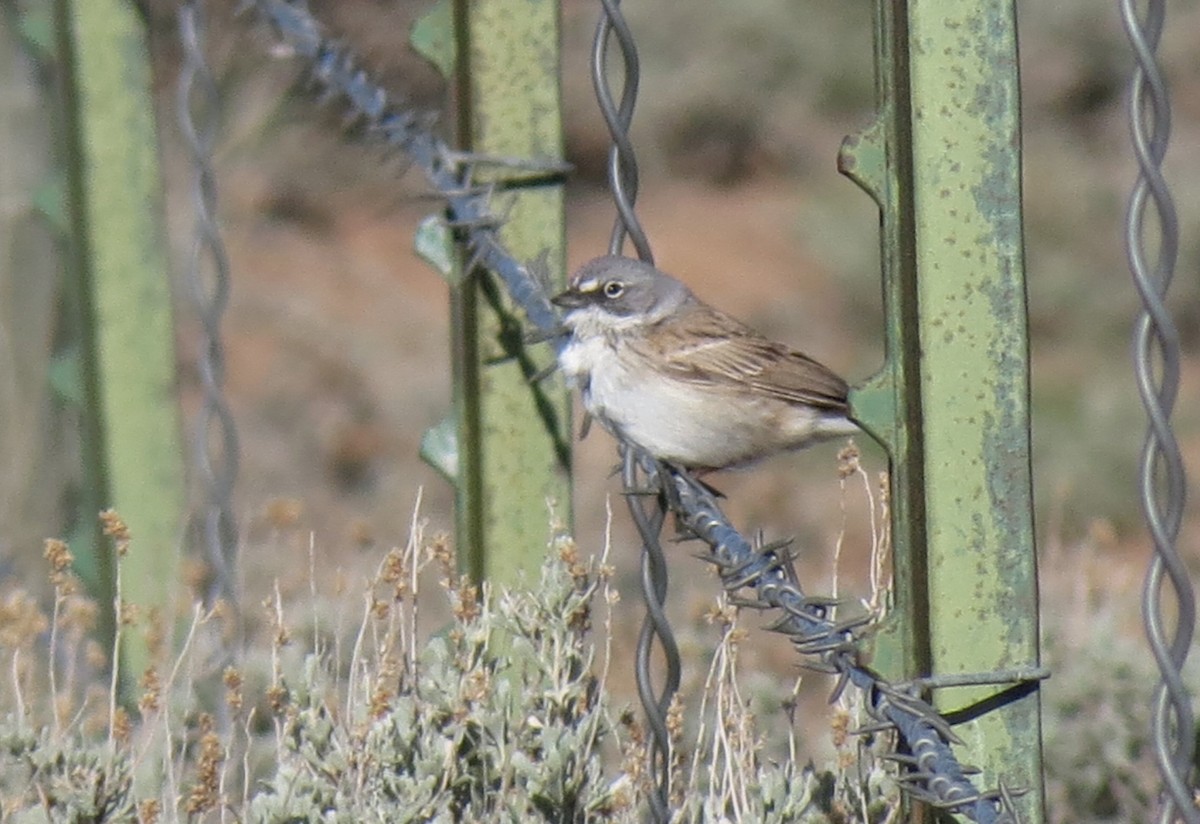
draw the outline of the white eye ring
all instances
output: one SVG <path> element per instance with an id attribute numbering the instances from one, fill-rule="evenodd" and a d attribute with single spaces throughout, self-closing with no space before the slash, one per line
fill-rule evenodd
<path id="1" fill-rule="evenodd" d="M 625 289 L 624 284 L 618 281 L 609 281 L 603 285 L 603 293 L 607 298 L 614 299 L 620 297 L 623 293 Z"/>

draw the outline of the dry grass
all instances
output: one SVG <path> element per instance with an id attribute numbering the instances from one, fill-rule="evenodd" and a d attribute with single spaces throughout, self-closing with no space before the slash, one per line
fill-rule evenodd
<path id="1" fill-rule="evenodd" d="M 263 604 L 257 620 L 247 615 L 247 644 L 231 646 L 232 618 L 224 606 L 183 610 L 174 653 L 141 673 L 136 690 L 121 695 L 116 674 L 105 676 L 108 659 L 88 638 L 97 610 L 79 590 L 67 544 L 48 540 L 45 551 L 55 598 L 47 615 L 24 590 L 9 590 L 0 611 L 0 652 L 8 663 L 10 688 L 0 692 L 0 810 L 6 818 L 41 813 L 50 820 L 145 821 L 306 820 L 334 813 L 339 820 L 491 820 L 538 817 L 567 821 L 636 821 L 647 790 L 646 736 L 633 711 L 619 706 L 610 689 L 617 596 L 607 546 L 591 558 L 557 525 L 539 579 L 505 592 L 475 587 L 458 574 L 453 551 L 444 535 L 427 535 L 418 500 L 407 543 L 384 552 L 360 582 L 317 574 L 321 561 L 311 543 L 306 581 L 261 580 L 248 598 Z M 887 737 L 861 741 L 844 732 L 862 721 L 852 699 L 843 698 L 835 710 L 836 756 L 824 769 L 804 765 L 803 729 L 824 724 L 792 724 L 799 703 L 786 682 L 747 674 L 739 653 L 748 636 L 723 595 L 697 624 L 680 628 L 687 645 L 715 647 L 702 687 L 680 696 L 672 708 L 674 795 L 682 820 L 883 821 L 897 791 L 877 755 Z M 123 620 L 111 654 L 118 659 L 123 638 L 147 621 L 122 603 Z M 129 538 L 115 513 L 104 514 L 110 539 L 128 552 Z"/>
<path id="2" fill-rule="evenodd" d="M 328 574 L 311 534 L 290 544 L 307 558 L 293 575 L 248 578 L 246 635 L 245 646 L 236 645 L 230 609 L 193 606 L 179 612 L 173 657 L 161 659 L 137 678 L 137 690 L 118 696 L 117 678 L 104 675 L 110 655 L 89 638 L 98 613 L 73 576 L 69 546 L 47 540 L 46 561 L 54 598 L 47 612 L 29 592 L 10 586 L 0 596 L 0 648 L 10 685 L 0 693 L 0 814 L 7 818 L 39 811 L 51 820 L 270 821 L 336 813 L 342 820 L 427 820 L 442 815 L 456 821 L 541 816 L 574 821 L 635 821 L 647 789 L 646 736 L 614 677 L 632 658 L 618 636 L 622 613 L 607 540 L 591 558 L 556 524 L 539 579 L 509 591 L 479 590 L 460 577 L 446 536 L 428 533 L 418 500 L 406 544 L 362 556 L 369 565 Z M 765 647 L 785 643 L 739 626 L 739 612 L 720 595 L 689 621 L 676 624 L 688 676 L 668 718 L 673 740 L 673 800 L 682 820 L 880 822 L 897 820 L 895 770 L 880 759 L 892 745 L 888 735 L 850 735 L 867 721 L 859 694 L 849 689 L 832 708 L 814 698 L 829 687 L 823 679 L 780 677 L 758 665 Z M 1136 582 L 1115 593 L 1104 588 L 1115 552 L 1110 531 L 1097 524 L 1086 542 L 1048 541 L 1042 572 L 1048 661 L 1056 674 L 1043 690 L 1050 820 L 1090 822 L 1142 820 L 1150 814 L 1158 782 L 1146 742 L 1147 691 L 1154 675 L 1136 632 Z M 874 523 L 864 582 L 834 561 L 828 572 L 828 591 L 863 589 L 860 606 L 881 617 L 887 605 L 887 502 L 851 445 L 839 455 L 844 519 Z M 274 550 L 287 545 L 296 504 L 272 508 L 281 523 Z M 142 631 L 147 619 L 123 604 L 121 635 Z M 133 552 L 119 518 L 106 512 L 109 538 Z"/>

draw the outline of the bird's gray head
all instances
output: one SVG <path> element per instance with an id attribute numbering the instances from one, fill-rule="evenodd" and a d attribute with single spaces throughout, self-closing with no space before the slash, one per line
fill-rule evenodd
<path id="1" fill-rule="evenodd" d="M 569 325 L 580 315 L 595 317 L 603 316 L 616 323 L 653 323 L 674 312 L 691 298 L 691 293 L 684 284 L 650 265 L 634 259 L 617 256 L 603 256 L 586 263 L 572 275 L 567 289 L 551 299 L 553 304 L 566 310 L 565 320 Z"/>

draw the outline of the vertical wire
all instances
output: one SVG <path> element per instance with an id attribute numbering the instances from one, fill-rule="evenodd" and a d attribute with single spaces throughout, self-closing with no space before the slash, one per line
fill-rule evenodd
<path id="1" fill-rule="evenodd" d="M 642 464 L 654 462 L 630 444 L 623 444 L 623 484 L 631 517 L 643 542 L 641 562 L 641 581 L 646 612 L 639 634 L 635 658 L 635 680 L 650 734 L 649 761 L 655 789 L 648 795 L 650 819 L 658 823 L 670 820 L 672 740 L 667 721 L 668 711 L 681 681 L 681 661 L 678 647 L 664 610 L 669 580 L 665 555 L 660 538 L 667 511 L 664 485 L 667 481 L 661 467 L 649 472 Z M 652 660 L 656 640 L 661 650 L 665 671 L 661 688 L 656 689 L 652 671 Z M 648 508 L 644 499 L 646 490 L 654 490 L 654 504 Z"/>
<path id="2" fill-rule="evenodd" d="M 667 722 L 668 709 L 679 687 L 681 666 L 678 648 L 664 610 L 668 589 L 668 570 L 660 535 L 668 511 L 663 471 L 644 472 L 637 448 L 623 443 L 623 483 L 630 513 L 642 541 L 641 578 L 647 613 L 638 636 L 635 669 L 637 686 L 650 734 L 649 760 L 655 789 L 649 794 L 649 819 L 661 823 L 670 819 L 671 737 Z M 596 28 L 592 53 L 592 76 L 597 102 L 612 139 L 608 162 L 609 183 L 617 213 L 610 239 L 609 254 L 620 255 L 628 238 L 641 261 L 654 265 L 653 252 L 635 211 L 639 177 L 636 155 L 629 133 L 640 80 L 640 67 L 633 35 L 619 8 L 620 0 L 601 0 L 603 11 Z M 609 44 L 614 35 L 621 53 L 623 76 L 619 102 L 615 101 L 607 74 Z M 656 689 L 652 671 L 652 660 L 656 642 L 662 653 L 665 670 L 662 686 Z M 648 508 L 645 497 L 654 496 L 654 504 Z"/>
<path id="3" fill-rule="evenodd" d="M 654 260 L 648 240 L 635 211 L 639 174 L 636 155 L 629 133 L 640 81 L 640 66 L 633 34 L 619 9 L 620 0 L 602 0 L 603 13 L 598 23 L 593 43 L 592 64 L 592 80 L 599 107 L 608 128 L 612 142 L 609 154 L 608 173 L 610 188 L 618 214 L 611 234 L 609 252 L 615 255 L 621 254 L 627 236 L 640 259 L 653 266 Z M 623 80 L 619 105 L 614 100 L 607 76 L 607 58 L 610 39 L 614 34 L 617 40 L 623 64 Z"/>
<path id="4" fill-rule="evenodd" d="M 203 341 L 198 363 L 203 399 L 195 430 L 194 454 L 204 500 L 193 516 L 212 574 L 206 597 L 210 604 L 223 597 L 232 605 L 237 605 L 235 569 L 237 538 L 231 496 L 238 471 L 239 447 L 234 421 L 223 391 L 225 364 L 220 328 L 230 293 L 230 265 L 216 219 L 217 196 L 213 152 L 217 121 L 218 90 L 205 55 L 203 0 L 185 0 L 179 8 L 179 34 L 184 56 L 177 89 L 177 118 L 193 169 L 194 238 L 184 277 L 202 327 Z"/>
<path id="5" fill-rule="evenodd" d="M 1139 18 L 1135 0 L 1120 0 L 1120 12 L 1136 61 L 1131 81 L 1129 109 L 1132 148 L 1140 171 L 1129 198 L 1125 237 L 1131 275 L 1144 307 L 1135 322 L 1133 338 L 1134 369 L 1138 388 L 1149 422 L 1140 463 L 1140 496 L 1154 551 L 1144 584 L 1142 609 L 1146 635 L 1161 675 L 1153 697 L 1152 733 L 1154 753 L 1166 792 L 1157 818 L 1161 822 L 1183 821 L 1196 824 L 1200 817 L 1189 783 L 1195 751 L 1195 721 L 1189 692 L 1181 676 L 1191 643 L 1195 625 L 1195 598 L 1188 572 L 1176 548 L 1186 496 L 1186 473 L 1170 419 L 1178 392 L 1180 372 L 1180 344 L 1178 331 L 1165 302 L 1178 257 L 1179 237 L 1178 219 L 1162 166 L 1169 142 L 1171 119 L 1169 94 L 1155 56 L 1166 19 L 1164 0 L 1148 0 L 1144 16 Z M 1173 633 L 1168 628 L 1164 613 L 1165 584 L 1170 587 L 1177 613 Z M 1152 261 L 1146 248 L 1156 240 L 1158 245 Z M 1157 237 L 1152 236 L 1151 222 L 1157 229 Z"/>

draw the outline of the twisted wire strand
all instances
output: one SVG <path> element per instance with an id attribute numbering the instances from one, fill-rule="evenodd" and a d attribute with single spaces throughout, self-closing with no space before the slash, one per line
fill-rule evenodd
<path id="1" fill-rule="evenodd" d="M 667 511 L 661 470 L 652 462 L 642 463 L 635 448 L 623 443 L 623 484 L 631 517 L 642 541 L 641 580 L 646 612 L 639 634 L 635 658 L 635 679 L 650 735 L 649 764 L 655 790 L 649 796 L 649 818 L 657 823 L 670 820 L 671 750 L 672 739 L 667 723 L 667 713 L 680 684 L 682 664 L 677 643 L 665 612 L 669 578 L 665 554 L 660 538 Z M 656 642 L 662 653 L 665 671 L 661 687 L 655 688 L 653 673 L 653 654 Z M 647 508 L 646 497 L 653 497 L 653 504 Z"/>
<path id="2" fill-rule="evenodd" d="M 641 580 L 646 612 L 638 638 L 635 668 L 637 688 L 650 734 L 649 761 L 655 789 L 649 796 L 649 819 L 657 823 L 670 820 L 671 739 L 666 716 L 680 683 L 681 662 L 676 641 L 664 610 L 670 578 L 660 534 L 668 510 L 661 473 L 654 470 L 640 472 L 635 450 L 626 445 L 623 449 L 623 484 L 631 517 L 642 541 Z M 634 35 L 620 10 L 620 0 L 601 0 L 603 10 L 597 23 L 592 50 L 592 78 L 598 106 L 608 128 L 612 144 L 609 151 L 608 170 L 609 186 L 617 212 L 610 239 L 609 254 L 620 255 L 628 238 L 640 259 L 652 265 L 654 261 L 649 241 L 635 211 L 639 177 L 636 153 L 629 134 L 640 81 L 640 67 Z M 620 53 L 623 72 L 619 103 L 615 99 L 608 75 L 609 45 L 615 36 Z M 655 688 L 653 674 L 653 655 L 656 644 L 660 648 L 666 669 L 661 687 Z M 644 487 L 658 490 L 652 496 L 635 494 Z M 648 511 L 646 497 L 653 497 L 653 505 Z"/>
<path id="3" fill-rule="evenodd" d="M 223 391 L 225 369 L 221 324 L 230 296 L 230 264 L 216 218 L 217 192 L 213 160 L 218 98 L 216 82 L 205 55 L 203 0 L 187 0 L 179 7 L 179 35 L 184 54 L 177 90 L 177 119 L 194 172 L 193 190 L 194 238 L 184 277 L 202 327 L 203 339 L 198 364 L 203 399 L 195 430 L 194 458 L 203 486 L 204 504 L 196 516 L 206 556 L 214 574 L 206 595 L 210 603 L 222 597 L 236 605 L 234 572 L 238 538 L 231 499 L 239 465 L 239 445 L 234 421 Z"/>
<path id="4" fill-rule="evenodd" d="M 719 567 L 726 587 L 738 594 L 751 590 L 752 604 L 781 613 L 774 629 L 789 636 L 799 653 L 811 657 L 814 666 L 839 675 L 838 689 L 851 685 L 865 693 L 871 714 L 882 725 L 897 730 L 903 752 L 893 756 L 902 769 L 902 787 L 911 795 L 984 824 L 1014 824 L 1018 820 L 1006 788 L 983 792 L 974 787 L 949 745 L 959 743 L 946 721 L 925 701 L 886 681 L 859 662 L 856 644 L 867 619 L 830 620 L 830 599 L 804 595 L 788 557 L 779 545 L 755 547 L 730 524 L 710 491 L 688 474 L 662 465 L 630 445 L 624 445 L 626 484 L 630 499 L 658 498 L 660 507 L 641 509 L 633 518 L 657 538 L 669 505 L 682 527 L 709 545 L 709 559 Z M 469 160 L 449 149 L 429 128 L 429 119 L 409 111 L 359 67 L 351 51 L 327 39 L 299 0 L 250 0 L 250 4 L 273 28 L 279 41 L 307 63 L 311 77 L 330 96 L 335 96 L 384 143 L 406 153 L 446 201 L 451 221 L 461 227 L 465 243 L 477 262 L 496 271 L 533 326 L 550 336 L 561 328 L 561 322 L 547 298 L 542 283 L 501 244 L 496 233 L 497 221 L 488 210 L 488 189 L 469 185 Z"/>
<path id="5" fill-rule="evenodd" d="M 1160 681 L 1154 692 L 1152 730 L 1155 756 L 1166 791 L 1157 819 L 1162 822 L 1182 820 L 1195 824 L 1200 818 L 1190 781 L 1195 753 L 1195 720 L 1189 693 L 1181 674 L 1191 645 L 1195 622 L 1195 599 L 1190 576 L 1176 548 L 1186 497 L 1186 473 L 1170 420 L 1178 392 L 1180 373 L 1180 342 L 1177 328 L 1165 302 L 1177 261 L 1179 242 L 1178 218 L 1162 166 L 1170 138 L 1171 116 L 1169 93 L 1155 56 L 1165 23 L 1164 0 L 1150 0 L 1140 19 L 1133 0 L 1120 0 L 1120 14 L 1136 60 L 1131 82 L 1129 109 L 1131 141 L 1139 172 L 1129 199 L 1125 238 L 1131 275 L 1144 307 L 1135 322 L 1133 338 L 1135 379 L 1149 423 L 1140 463 L 1140 497 L 1155 551 L 1144 582 L 1142 611 L 1147 637 L 1160 672 Z M 1164 613 L 1164 583 L 1169 584 L 1177 611 L 1173 633 L 1168 630 Z M 1148 260 L 1149 210 L 1157 227 L 1157 256 Z"/>
<path id="6" fill-rule="evenodd" d="M 608 173 L 610 188 L 618 213 L 611 235 L 609 251 L 615 255 L 621 254 L 627 236 L 641 261 L 653 264 L 654 260 L 648 239 L 635 212 L 639 175 L 636 154 L 629 134 L 640 81 L 640 65 L 633 34 L 620 10 L 620 0 L 601 0 L 603 12 L 598 22 L 593 42 L 592 59 L 592 80 L 599 108 L 609 131 L 612 144 L 609 154 Z M 607 72 L 609 43 L 615 34 L 622 59 L 623 79 L 619 103 L 615 103 Z"/>

